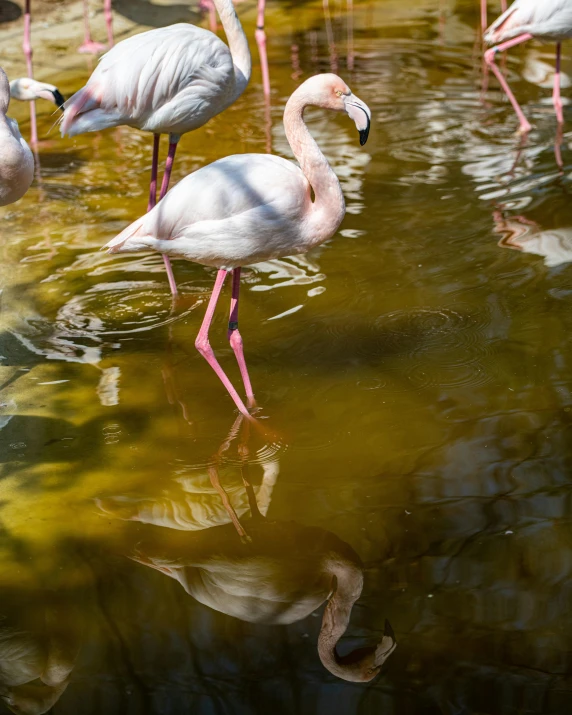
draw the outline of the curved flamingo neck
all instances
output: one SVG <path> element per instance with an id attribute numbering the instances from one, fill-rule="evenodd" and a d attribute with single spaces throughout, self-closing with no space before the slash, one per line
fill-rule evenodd
<path id="1" fill-rule="evenodd" d="M 235 72 L 235 98 L 241 95 L 250 80 L 252 65 L 249 47 L 247 39 L 234 7 L 232 0 L 214 0 L 214 4 L 221 19 L 221 22 L 226 35 L 234 66 Z"/>
<path id="2" fill-rule="evenodd" d="M 308 227 L 311 236 L 310 245 L 317 245 L 333 235 L 339 226 L 345 214 L 345 202 L 339 180 L 308 130 L 303 117 L 305 108 L 316 103 L 302 85 L 291 96 L 286 105 L 284 116 L 284 123 L 286 136 L 296 158 L 314 193 L 315 198 L 311 208 Z"/>

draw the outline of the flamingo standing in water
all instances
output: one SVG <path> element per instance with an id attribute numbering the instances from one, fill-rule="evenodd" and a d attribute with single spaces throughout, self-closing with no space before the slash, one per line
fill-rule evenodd
<path id="1" fill-rule="evenodd" d="M 233 272 L 233 283 L 228 338 L 238 362 L 249 405 L 254 406 L 254 397 L 244 357 L 242 339 L 238 330 L 238 309 L 241 266 L 306 252 L 334 235 L 345 214 L 345 203 L 339 180 L 309 132 L 303 118 L 305 107 L 314 106 L 347 113 L 354 121 L 359 132 L 361 146 L 367 141 L 371 117 L 370 108 L 353 94 L 344 81 L 334 74 L 321 74 L 306 80 L 292 95 L 286 104 L 284 119 L 286 136 L 300 167 L 278 156 L 267 154 L 244 154 L 225 157 L 190 174 L 175 186 L 152 210 L 129 226 L 105 246 L 111 253 L 154 250 L 218 269 L 215 285 L 195 345 L 222 381 L 241 413 L 250 418 L 248 410 L 217 361 L 209 342 L 209 329 L 227 273 Z"/>
<path id="2" fill-rule="evenodd" d="M 167 191 L 176 150 L 181 135 L 202 126 L 233 103 L 244 91 L 251 76 L 251 58 L 247 40 L 231 0 L 214 0 L 228 40 L 228 46 L 210 31 L 185 23 L 141 33 L 122 41 L 103 57 L 84 88 L 75 93 L 66 104 L 61 129 L 62 137 L 124 125 L 154 133 L 153 157 L 148 211 L 155 207 L 156 197 L 158 154 L 160 134 L 169 133 L 169 149 L 160 194 L 161 200 Z M 163 255 L 172 294 L 178 292 L 168 256 Z"/>
<path id="3" fill-rule="evenodd" d="M 32 182 L 34 174 L 34 159 L 31 150 L 21 135 L 16 121 L 6 116 L 10 101 L 10 86 L 4 70 L 0 67 L 0 207 L 13 203 L 21 198 L 28 190 Z"/>
<path id="4" fill-rule="evenodd" d="M 495 63 L 496 54 L 533 38 L 557 41 L 556 68 L 554 80 L 553 101 L 559 125 L 564 122 L 560 89 L 561 42 L 572 37 L 572 0 L 516 0 L 490 27 L 484 35 L 485 42 L 496 45 L 485 52 L 485 59 L 507 95 L 520 121 L 520 131 L 526 133 L 530 131 L 531 127 L 502 73 Z"/>
<path id="5" fill-rule="evenodd" d="M 31 39 L 31 0 L 25 0 L 24 15 L 24 28 L 23 49 L 26 59 L 27 71 L 29 78 L 33 78 L 33 53 Z M 88 0 L 83 0 L 84 8 L 85 35 L 84 44 L 79 48 L 79 52 L 96 53 L 101 51 L 106 46 L 93 42 L 91 38 L 89 22 L 89 11 Z M 109 46 L 112 47 L 114 43 L 112 21 L 111 0 L 104 0 L 104 10 L 107 28 Z M 31 138 L 31 143 L 36 144 L 38 140 L 36 114 L 34 101 L 31 101 L 30 108 Z"/>

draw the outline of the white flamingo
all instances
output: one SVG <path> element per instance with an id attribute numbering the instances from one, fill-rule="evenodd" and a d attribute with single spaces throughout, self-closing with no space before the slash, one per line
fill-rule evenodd
<path id="1" fill-rule="evenodd" d="M 6 116 L 10 101 L 10 86 L 4 70 L 0 67 L 0 206 L 4 206 L 15 202 L 24 196 L 31 184 L 34 176 L 34 159 L 31 150 L 21 135 L 16 121 Z"/>
<path id="2" fill-rule="evenodd" d="M 122 125 L 132 126 L 154 134 L 153 159 L 148 210 L 155 207 L 159 140 L 161 133 L 169 134 L 169 150 L 159 199 L 166 195 L 176 149 L 181 135 L 199 128 L 234 102 L 243 92 L 251 76 L 251 58 L 247 40 L 231 0 L 214 0 L 228 40 L 228 46 L 208 30 L 184 23 L 145 32 L 122 41 L 103 57 L 85 86 L 66 102 L 61 132 L 70 136 Z M 176 294 L 177 288 L 168 257 L 163 255 L 172 293 Z"/>
<path id="3" fill-rule="evenodd" d="M 175 186 L 155 208 L 129 226 L 106 246 L 111 253 L 154 250 L 168 255 L 189 260 L 218 269 L 214 289 L 195 345 L 224 384 L 241 413 L 250 416 L 244 404 L 214 356 L 208 337 L 209 329 L 220 293 L 228 272 L 234 273 L 228 337 L 238 362 L 249 404 L 254 405 L 254 397 L 243 353 L 242 339 L 238 330 L 238 305 L 241 266 L 306 252 L 334 235 L 345 214 L 345 203 L 339 180 L 309 132 L 303 118 L 304 109 L 310 105 L 347 113 L 355 122 L 362 146 L 368 138 L 371 115 L 369 108 L 354 95 L 343 80 L 331 73 L 309 78 L 292 94 L 285 107 L 284 124 L 287 138 L 300 167 L 278 156 L 267 154 L 246 154 L 229 156 L 206 166 L 188 176 Z"/>
<path id="4" fill-rule="evenodd" d="M 560 92 L 560 76 L 561 42 L 572 37 L 572 0 L 516 0 L 513 4 L 495 21 L 485 33 L 484 38 L 487 43 L 495 46 L 485 52 L 485 59 L 507 95 L 520 121 L 520 131 L 526 133 L 530 131 L 531 127 L 502 73 L 495 63 L 496 54 L 533 38 L 557 42 L 556 69 L 554 80 L 553 101 L 559 125 L 564 122 Z"/>

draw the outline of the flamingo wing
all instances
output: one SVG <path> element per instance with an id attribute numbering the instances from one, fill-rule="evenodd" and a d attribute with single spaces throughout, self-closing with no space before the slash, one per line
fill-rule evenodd
<path id="1" fill-rule="evenodd" d="M 494 44 L 508 40 L 519 35 L 529 33 L 537 37 L 557 40 L 572 36 L 572 2 L 568 0 L 520 0 L 516 0 L 487 30 L 484 37 L 487 43 Z"/>
<path id="2" fill-rule="evenodd" d="M 234 69 L 231 55 L 227 45 L 210 32 L 185 23 L 152 30 L 124 40 L 103 56 L 85 87 L 74 95 L 66 102 L 61 131 L 70 135 L 126 124 L 157 133 L 183 133 L 199 127 L 230 104 L 233 98 Z"/>
<path id="3" fill-rule="evenodd" d="M 293 163 L 276 156 L 259 154 L 245 154 L 227 157 L 200 169 L 179 182 L 153 210 L 133 223 L 105 246 L 112 252 L 122 252 L 154 249 L 178 257 L 217 267 L 231 267 L 246 265 L 273 257 L 307 251 L 307 246 L 303 244 L 304 220 L 311 208 L 310 186 L 302 171 Z"/>

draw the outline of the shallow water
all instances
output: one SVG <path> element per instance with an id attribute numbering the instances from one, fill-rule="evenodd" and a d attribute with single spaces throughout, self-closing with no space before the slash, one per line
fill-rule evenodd
<path id="1" fill-rule="evenodd" d="M 55 713 L 352 713 L 568 713 L 572 704 L 570 471 L 572 464 L 572 274 L 571 135 L 568 122 L 559 141 L 548 89 L 535 84 L 554 60 L 552 46 L 526 46 L 510 52 L 506 66 L 513 88 L 535 126 L 527 142 L 515 137 L 516 119 L 492 78 L 483 92 L 477 2 L 380 1 L 331 4 L 325 17 L 321 3 L 270 3 L 267 21 L 272 91 L 270 112 L 265 111 L 256 45 L 253 81 L 242 99 L 203 129 L 182 139 L 174 179 L 228 153 L 268 150 L 290 157 L 280 118 L 285 100 L 302 80 L 319 71 L 337 70 L 374 112 L 370 139 L 363 149 L 348 118 L 309 113 L 309 126 L 341 179 L 349 209 L 338 236 L 306 256 L 268 262 L 244 270 L 240 323 L 263 431 L 237 424 L 234 404 L 193 346 L 214 279 L 214 271 L 176 260 L 174 267 L 183 297 L 173 310 L 161 258 L 147 255 L 107 256 L 98 249 L 145 209 L 151 146 L 149 136 L 124 128 L 62 141 L 55 130 L 40 144 L 37 180 L 24 201 L 2 210 L 0 410 L 0 713 L 10 697 L 29 698 L 34 712 L 44 712 L 52 697 Z M 364 584 L 339 651 L 379 642 L 388 618 L 399 644 L 378 678 L 367 684 L 345 682 L 322 667 L 317 652 L 323 605 L 331 584 L 318 582 L 327 558 L 354 559 L 352 548 L 364 563 Z M 181 583 L 206 582 L 215 567 L 222 584 L 234 593 L 211 609 L 186 593 Z M 213 324 L 212 346 L 237 387 L 240 378 L 225 336 L 227 291 Z M 212 481 L 217 474 L 250 539 L 239 539 Z M 67 96 L 86 81 L 91 60 L 79 59 L 80 70 L 64 71 L 60 88 Z M 60 665 L 60 686 L 40 685 L 48 663 Z M 249 480 L 264 521 L 253 519 L 242 477 Z M 250 37 L 254 28 L 253 4 L 238 6 Z M 50 109 L 39 105 L 41 137 L 53 124 Z M 11 106 L 27 135 L 27 106 Z M 262 616 L 256 595 L 272 601 L 271 615 Z M 572 73 L 572 60 L 565 45 L 564 70 Z M 555 141 L 560 144 L 562 170 L 555 157 Z"/>

